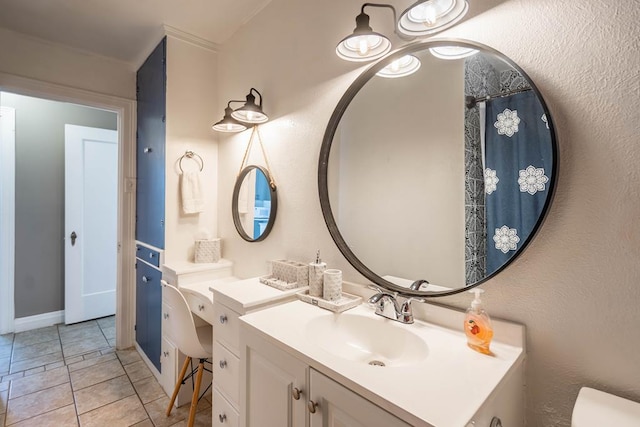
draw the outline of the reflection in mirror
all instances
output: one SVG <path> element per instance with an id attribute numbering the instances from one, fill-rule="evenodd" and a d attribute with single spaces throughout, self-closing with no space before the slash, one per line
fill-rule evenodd
<path id="1" fill-rule="evenodd" d="M 243 169 L 238 178 L 234 189 L 232 205 L 232 211 L 235 227 L 242 238 L 248 241 L 261 241 L 268 235 L 274 223 L 277 209 L 277 198 L 275 185 L 271 185 L 268 170 L 259 166 L 251 165 Z"/>
<path id="2" fill-rule="evenodd" d="M 367 70 L 347 92 L 336 109 L 327 129 L 320 156 L 319 181 L 321 204 L 330 231 L 339 248 L 354 267 L 374 283 L 396 290 L 403 290 L 415 280 L 427 280 L 431 284 L 422 284 L 422 295 L 431 296 L 455 293 L 480 283 L 503 269 L 528 243 L 541 223 L 550 202 L 556 176 L 555 136 L 548 112 L 534 85 L 516 65 L 492 49 L 473 43 L 458 42 L 460 46 L 479 50 L 477 54 L 453 60 L 438 59 L 428 49 L 444 42 L 427 42 L 405 48 Z M 417 72 L 403 78 L 387 79 L 374 76 L 376 72 L 395 58 L 410 53 L 419 58 L 423 65 Z"/>

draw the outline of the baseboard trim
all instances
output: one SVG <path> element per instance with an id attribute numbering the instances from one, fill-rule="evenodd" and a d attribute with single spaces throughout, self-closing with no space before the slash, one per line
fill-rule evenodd
<path id="1" fill-rule="evenodd" d="M 14 332 L 16 333 L 49 326 L 61 323 L 64 323 L 64 309 L 59 311 L 46 313 L 14 319 Z"/>

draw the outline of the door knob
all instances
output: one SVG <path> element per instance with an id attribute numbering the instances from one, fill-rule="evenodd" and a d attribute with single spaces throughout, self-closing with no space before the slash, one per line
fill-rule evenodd
<path id="1" fill-rule="evenodd" d="M 72 247 L 73 245 L 74 247 L 77 237 L 77 235 L 75 231 L 73 231 L 70 236 L 71 240 Z"/>

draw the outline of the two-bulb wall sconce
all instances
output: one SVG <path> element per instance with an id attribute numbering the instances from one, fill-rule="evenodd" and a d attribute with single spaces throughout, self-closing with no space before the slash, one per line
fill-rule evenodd
<path id="1" fill-rule="evenodd" d="M 230 100 L 227 104 L 223 119 L 213 125 L 211 129 L 222 132 L 240 132 L 246 130 L 248 127 L 267 122 L 269 117 L 264 113 L 262 106 L 262 95 L 255 88 L 251 88 L 249 94 L 247 94 L 245 101 L 237 100 Z M 232 103 L 244 103 L 244 105 L 234 110 L 230 107 Z M 259 100 L 256 104 L 256 97 L 254 93 L 258 95 Z"/>
<path id="2" fill-rule="evenodd" d="M 395 8 L 390 4 L 370 3 L 364 3 L 361 8 L 361 12 L 356 18 L 356 27 L 352 34 L 341 40 L 336 48 L 336 53 L 340 58 L 348 61 L 363 62 L 381 58 L 391 51 L 391 41 L 385 35 L 373 31 L 369 24 L 370 18 L 364 11 L 366 7 L 391 8 L 394 20 L 394 33 L 403 40 L 409 41 L 422 36 L 428 36 L 451 27 L 461 20 L 467 12 L 469 7 L 467 0 L 419 0 L 404 11 L 398 20 Z M 390 78 L 407 76 L 418 70 L 421 66 L 419 59 L 412 55 L 408 55 L 393 62 L 379 72 L 378 76 Z M 454 54 L 448 51 L 438 57 L 438 52 L 431 52 L 437 57 L 449 59 L 454 59 Z M 470 48 L 468 52 L 455 52 L 457 58 L 475 53 Z"/>

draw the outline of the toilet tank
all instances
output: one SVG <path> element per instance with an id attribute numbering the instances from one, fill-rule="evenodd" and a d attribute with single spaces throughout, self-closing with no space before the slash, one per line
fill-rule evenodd
<path id="1" fill-rule="evenodd" d="M 640 404 L 614 395 L 590 388 L 584 387 L 580 390 L 573 410 L 571 427 L 601 427 L 605 426 L 626 427 L 636 427 L 640 426 Z"/>

